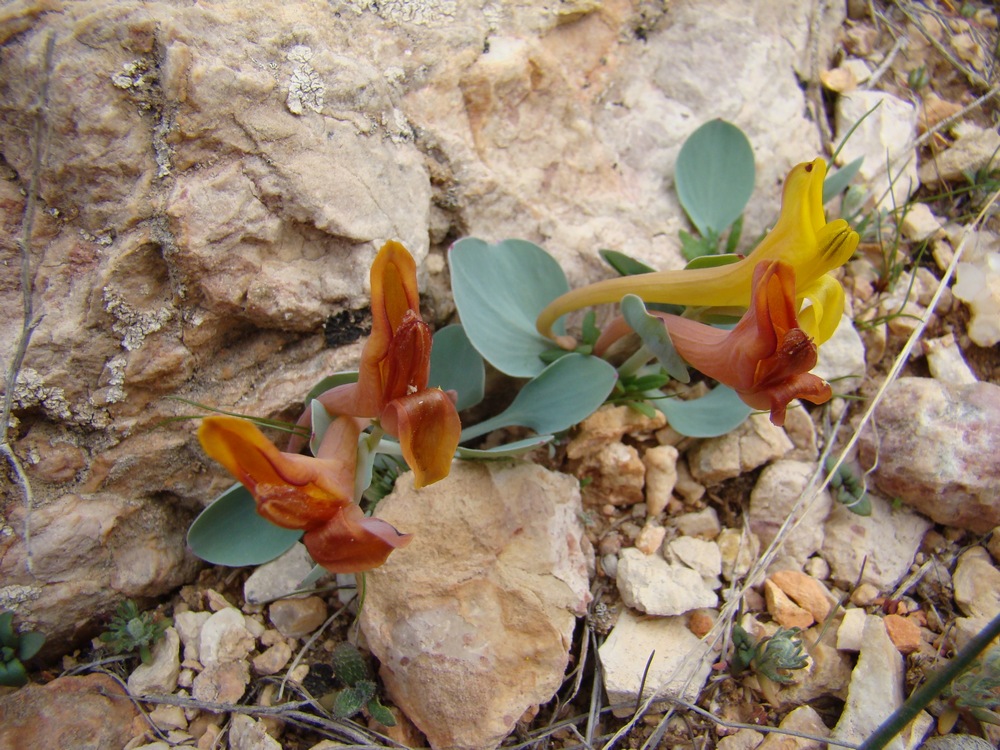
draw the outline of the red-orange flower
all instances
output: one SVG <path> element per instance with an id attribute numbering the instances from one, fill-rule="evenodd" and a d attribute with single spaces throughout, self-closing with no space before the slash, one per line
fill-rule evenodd
<path id="1" fill-rule="evenodd" d="M 363 350 L 357 382 L 336 387 L 317 397 L 330 414 L 378 419 L 385 432 L 399 440 L 404 458 L 414 473 L 416 488 L 433 483 L 447 476 L 459 440 L 461 426 L 453 399 L 441 389 L 428 389 L 431 343 L 430 329 L 420 316 L 415 263 L 406 249 L 399 243 L 391 241 L 385 244 L 374 261 L 371 271 L 372 332 Z"/>
<path id="2" fill-rule="evenodd" d="M 418 488 L 446 477 L 462 431 L 454 401 L 440 389 L 428 389 L 431 343 L 430 330 L 420 317 L 415 263 L 401 244 L 390 241 L 379 251 L 371 270 L 373 330 L 363 350 L 358 382 L 331 389 L 317 398 L 334 419 L 323 434 L 314 458 L 298 454 L 305 441 L 299 436 L 290 440 L 288 453 L 280 451 L 252 423 L 233 417 L 215 416 L 204 419 L 198 435 L 205 452 L 228 469 L 255 497 L 258 514 L 280 527 L 305 530 L 303 541 L 313 559 L 333 573 L 354 573 L 380 566 L 392 551 L 411 539 L 380 519 L 365 516 L 355 500 L 359 437 L 374 418 L 385 432 L 399 439 L 404 457 L 413 471 Z M 310 425 L 311 409 L 300 420 L 300 425 Z"/>
<path id="3" fill-rule="evenodd" d="M 732 330 L 723 330 L 681 317 L 662 313 L 652 313 L 664 321 L 676 350 L 690 365 L 708 376 L 734 389 L 745 403 L 756 409 L 769 410 L 773 424 L 780 426 L 784 423 L 787 404 L 798 397 L 819 405 L 829 400 L 833 394 L 827 382 L 809 372 L 817 363 L 817 346 L 799 326 L 796 314 L 795 273 L 791 265 L 781 261 L 764 261 L 754 267 L 750 305 L 743 317 Z M 617 322 L 605 330 L 596 347 L 599 352 L 622 334 L 623 322 Z"/>
<path id="4" fill-rule="evenodd" d="M 393 550 L 409 542 L 410 537 L 399 533 L 389 524 L 377 518 L 367 518 L 353 501 L 358 439 L 361 427 L 356 420 L 345 417 L 337 419 L 329 426 L 315 457 L 282 452 L 269 441 L 254 424 L 236 417 L 213 416 L 203 419 L 198 435 L 205 452 L 220 463 L 249 490 L 257 502 L 257 512 L 272 523 L 285 528 L 304 530 L 303 542 L 314 560 L 332 572 L 349 574 L 380 566 Z"/>

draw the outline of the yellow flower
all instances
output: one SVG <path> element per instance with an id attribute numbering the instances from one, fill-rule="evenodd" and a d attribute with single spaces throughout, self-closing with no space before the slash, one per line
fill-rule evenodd
<path id="1" fill-rule="evenodd" d="M 543 310 L 536 323 L 539 333 L 555 340 L 552 328 L 557 319 L 570 312 L 592 305 L 618 302 L 627 294 L 635 294 L 648 303 L 665 303 L 703 307 L 749 307 L 754 269 L 761 261 L 780 261 L 793 267 L 796 282 L 800 327 L 819 344 L 829 339 L 839 323 L 844 307 L 844 289 L 829 273 L 850 259 L 860 239 L 843 218 L 827 224 L 822 207 L 822 191 L 826 168 L 825 160 L 818 158 L 812 162 L 800 164 L 793 168 L 785 182 L 780 216 L 775 226 L 748 256 L 734 263 L 720 267 L 650 273 L 607 280 L 574 290 L 556 299 Z M 802 310 L 802 300 L 808 300 L 810 305 Z"/>

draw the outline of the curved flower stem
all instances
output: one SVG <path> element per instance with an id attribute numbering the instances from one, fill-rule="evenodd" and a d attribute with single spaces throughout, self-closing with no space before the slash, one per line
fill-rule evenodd
<path id="1" fill-rule="evenodd" d="M 621 365 L 617 369 L 620 379 L 633 376 L 655 356 L 644 344 Z"/>
<path id="2" fill-rule="evenodd" d="M 1000 615 L 996 615 L 982 631 L 968 642 L 944 668 L 934 674 L 909 697 L 902 705 L 865 740 L 858 750 L 881 750 L 924 708 L 936 697 L 942 693 L 948 685 L 970 666 L 973 662 L 1000 634 Z"/>

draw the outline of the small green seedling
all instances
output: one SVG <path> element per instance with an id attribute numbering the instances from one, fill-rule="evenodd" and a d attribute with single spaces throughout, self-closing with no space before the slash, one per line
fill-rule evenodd
<path id="1" fill-rule="evenodd" d="M 350 718 L 365 708 L 370 716 L 384 726 L 395 726 L 396 722 L 390 710 L 381 704 L 376 693 L 377 688 L 374 678 L 364 658 L 355 646 L 347 642 L 342 642 L 333 650 L 332 659 L 335 678 L 345 686 L 331 694 L 333 700 L 328 702 L 325 697 L 323 702 L 336 717 L 343 719 Z"/>
<path id="2" fill-rule="evenodd" d="M 43 634 L 31 631 L 16 633 L 13 627 L 13 611 L 3 611 L 0 615 L 0 685 L 15 687 L 20 687 L 28 682 L 27 673 L 23 663 L 30 659 L 38 653 L 47 638 Z"/>
<path id="3" fill-rule="evenodd" d="M 870 516 L 872 512 L 872 505 L 863 482 L 846 463 L 841 465 L 831 478 L 830 484 L 831 490 L 837 500 L 849 510 L 854 513 L 861 516 Z M 835 457 L 829 456 L 824 465 L 827 472 L 831 471 L 836 462 Z"/>
<path id="4" fill-rule="evenodd" d="M 787 684 L 793 681 L 785 672 L 789 670 L 802 669 L 807 665 L 807 655 L 803 653 L 803 644 L 799 636 L 800 628 L 783 629 L 779 627 L 773 636 L 763 638 L 757 642 L 739 624 L 734 624 L 733 631 L 734 653 L 732 663 L 734 674 L 738 674 L 747 669 L 778 683 Z"/>
<path id="5" fill-rule="evenodd" d="M 171 625 L 171 620 L 155 621 L 151 612 L 140 612 L 134 601 L 128 600 L 120 604 L 110 624 L 110 629 L 98 637 L 116 654 L 133 652 L 138 650 L 143 663 L 148 664 L 152 662 L 151 647 L 162 638 L 165 630 Z"/>

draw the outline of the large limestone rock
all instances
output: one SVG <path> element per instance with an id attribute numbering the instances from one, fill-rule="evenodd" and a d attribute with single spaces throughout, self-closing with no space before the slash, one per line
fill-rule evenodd
<path id="1" fill-rule="evenodd" d="M 426 735 L 433 748 L 495 748 L 526 709 L 550 699 L 564 678 L 576 617 L 585 613 L 589 595 L 578 482 L 571 477 L 550 472 L 536 465 L 456 462 L 448 478 L 428 488 L 413 490 L 411 473 L 401 477 L 393 494 L 379 503 L 378 516 L 415 537 L 409 545 L 393 553 L 386 564 L 367 575 L 367 596 L 361 612 L 361 624 L 372 650 L 382 663 L 381 674 L 390 697 Z"/>
<path id="2" fill-rule="evenodd" d="M 724 0 L 707 13 L 699 2 L 389 2 L 351 0 L 198 4 L 175 0 L 84 0 L 65 4 L 26 0 L 0 16 L 0 221 L 0 360 L 7 365 L 20 329 L 21 294 L 16 248 L 32 166 L 35 103 L 43 84 L 45 40 L 55 35 L 33 247 L 38 324 L 15 390 L 15 449 L 27 466 L 37 506 L 19 517 L 17 491 L 3 487 L 14 502 L 0 506 L 0 602 L 59 642 L 124 596 L 156 596 L 191 575 L 181 533 L 195 511 L 230 482 L 216 466 L 207 465 L 192 439 L 192 422 L 151 429 L 189 407 L 163 399 L 169 394 L 260 416 L 292 416 L 305 392 L 321 377 L 356 363 L 366 323 L 367 265 L 383 241 L 405 241 L 420 263 L 430 319 L 441 322 L 450 314 L 442 253 L 456 236 L 521 237 L 541 242 L 563 263 L 574 285 L 610 272 L 596 259 L 598 247 L 618 248 L 659 267 L 680 266 L 676 237 L 684 222 L 671 186 L 674 159 L 685 136 L 711 117 L 724 117 L 744 127 L 759 154 L 758 192 L 747 212 L 745 236 L 755 236 L 776 214 L 780 179 L 792 164 L 815 156 L 820 145 L 795 75 L 825 68 L 825 60 L 803 61 L 798 50 L 823 49 L 843 18 L 827 13 L 812 31 L 812 3 Z M 100 550 L 81 567 L 27 566 L 26 536 L 91 503 L 101 512 Z M 65 550 L 92 546 L 94 530 L 83 524 L 60 540 Z"/>
<path id="3" fill-rule="evenodd" d="M 984 534 L 1000 523 L 1000 463 L 995 459 L 1000 447 L 1000 386 L 988 382 L 956 385 L 929 378 L 903 377 L 890 386 L 876 412 L 877 433 L 867 429 L 858 445 L 862 466 L 877 464 L 873 476 L 876 485 L 885 497 L 896 497 L 938 523 Z"/>

